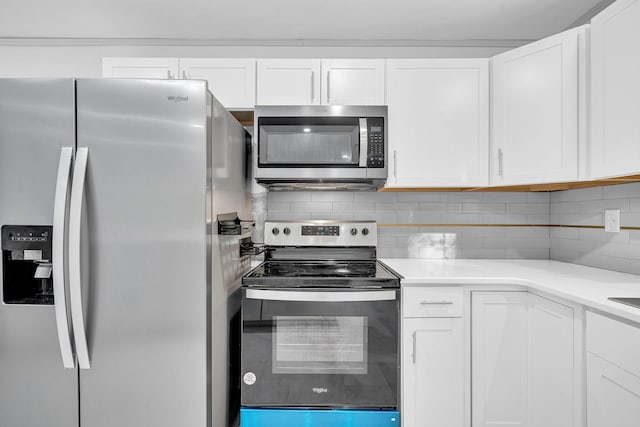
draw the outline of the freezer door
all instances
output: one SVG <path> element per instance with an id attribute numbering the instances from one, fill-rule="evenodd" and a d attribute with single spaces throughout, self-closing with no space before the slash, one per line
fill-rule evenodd
<path id="1" fill-rule="evenodd" d="M 49 226 L 53 225 L 54 199 L 58 169 L 62 147 L 75 147 L 74 96 L 74 81 L 70 79 L 0 79 L 0 225 L 34 225 Z M 78 426 L 78 392 L 77 369 L 64 369 L 56 325 L 54 305 L 31 305 L 0 303 L 0 425 L 9 427 Z M 4 262 L 0 262 L 0 301 L 5 301 L 3 293 Z"/>
<path id="2" fill-rule="evenodd" d="M 86 146 L 88 154 L 84 190 L 82 240 L 82 294 L 90 368 L 80 370 L 81 427 L 176 427 L 205 427 L 207 423 L 208 368 L 207 359 L 207 298 L 209 291 L 206 279 L 208 266 L 207 247 L 210 242 L 206 220 L 207 164 L 207 93 L 205 83 L 197 81 L 110 80 L 77 80 L 77 127 L 78 151 Z"/>

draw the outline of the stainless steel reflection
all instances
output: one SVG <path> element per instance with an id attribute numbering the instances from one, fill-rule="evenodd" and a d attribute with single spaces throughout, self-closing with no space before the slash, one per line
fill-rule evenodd
<path id="1" fill-rule="evenodd" d="M 280 301 L 317 302 L 355 302 L 378 301 L 391 301 L 396 299 L 396 291 L 368 291 L 346 292 L 327 291 L 323 292 L 319 291 L 314 292 L 289 291 L 268 290 L 254 289 L 246 289 L 246 298 L 251 299 Z"/>
<path id="2" fill-rule="evenodd" d="M 63 147 L 75 147 L 74 98 L 74 82 L 69 79 L 44 79 L 40 80 L 0 79 L 0 225 L 13 224 L 52 225 L 59 161 Z M 49 425 L 78 426 L 78 371 L 72 367 L 68 370 L 63 367 L 57 325 L 62 328 L 62 335 L 69 332 L 66 315 L 59 317 L 57 323 L 55 310 L 49 306 L 13 306 L 0 303 L 0 422 L 3 426 L 40 427 Z M 58 290 L 62 287 L 59 259 L 54 259 Z M 3 290 L 2 262 L 0 264 L 0 295 Z M 55 301 L 65 298 L 56 292 Z"/>

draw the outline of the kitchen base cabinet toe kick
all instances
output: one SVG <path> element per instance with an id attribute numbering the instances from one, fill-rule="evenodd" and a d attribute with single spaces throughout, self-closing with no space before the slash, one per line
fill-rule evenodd
<path id="1" fill-rule="evenodd" d="M 241 408 L 241 418 L 243 427 L 274 427 L 293 426 L 316 427 L 341 426 L 358 427 L 400 427 L 400 415 L 398 411 L 353 410 L 343 409 L 314 410 L 300 409 L 263 409 Z"/>

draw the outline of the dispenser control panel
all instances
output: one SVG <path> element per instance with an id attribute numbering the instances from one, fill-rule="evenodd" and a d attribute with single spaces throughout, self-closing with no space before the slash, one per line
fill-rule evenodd
<path id="1" fill-rule="evenodd" d="M 5 304 L 30 305 L 52 305 L 54 301 L 52 274 L 52 226 L 16 225 L 4 225 L 1 229 L 2 271 L 3 300 Z"/>

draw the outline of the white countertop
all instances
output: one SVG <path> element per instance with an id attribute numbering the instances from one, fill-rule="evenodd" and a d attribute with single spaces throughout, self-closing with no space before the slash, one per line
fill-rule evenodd
<path id="1" fill-rule="evenodd" d="M 380 259 L 387 265 L 403 277 L 402 286 L 409 286 L 419 284 L 451 284 L 474 285 L 484 284 L 505 285 L 518 285 L 559 297 L 633 321 L 640 323 L 640 309 L 608 300 L 609 297 L 640 297 L 640 276 L 622 273 L 551 260 L 487 260 L 465 259 L 435 260 L 431 259 Z"/>

